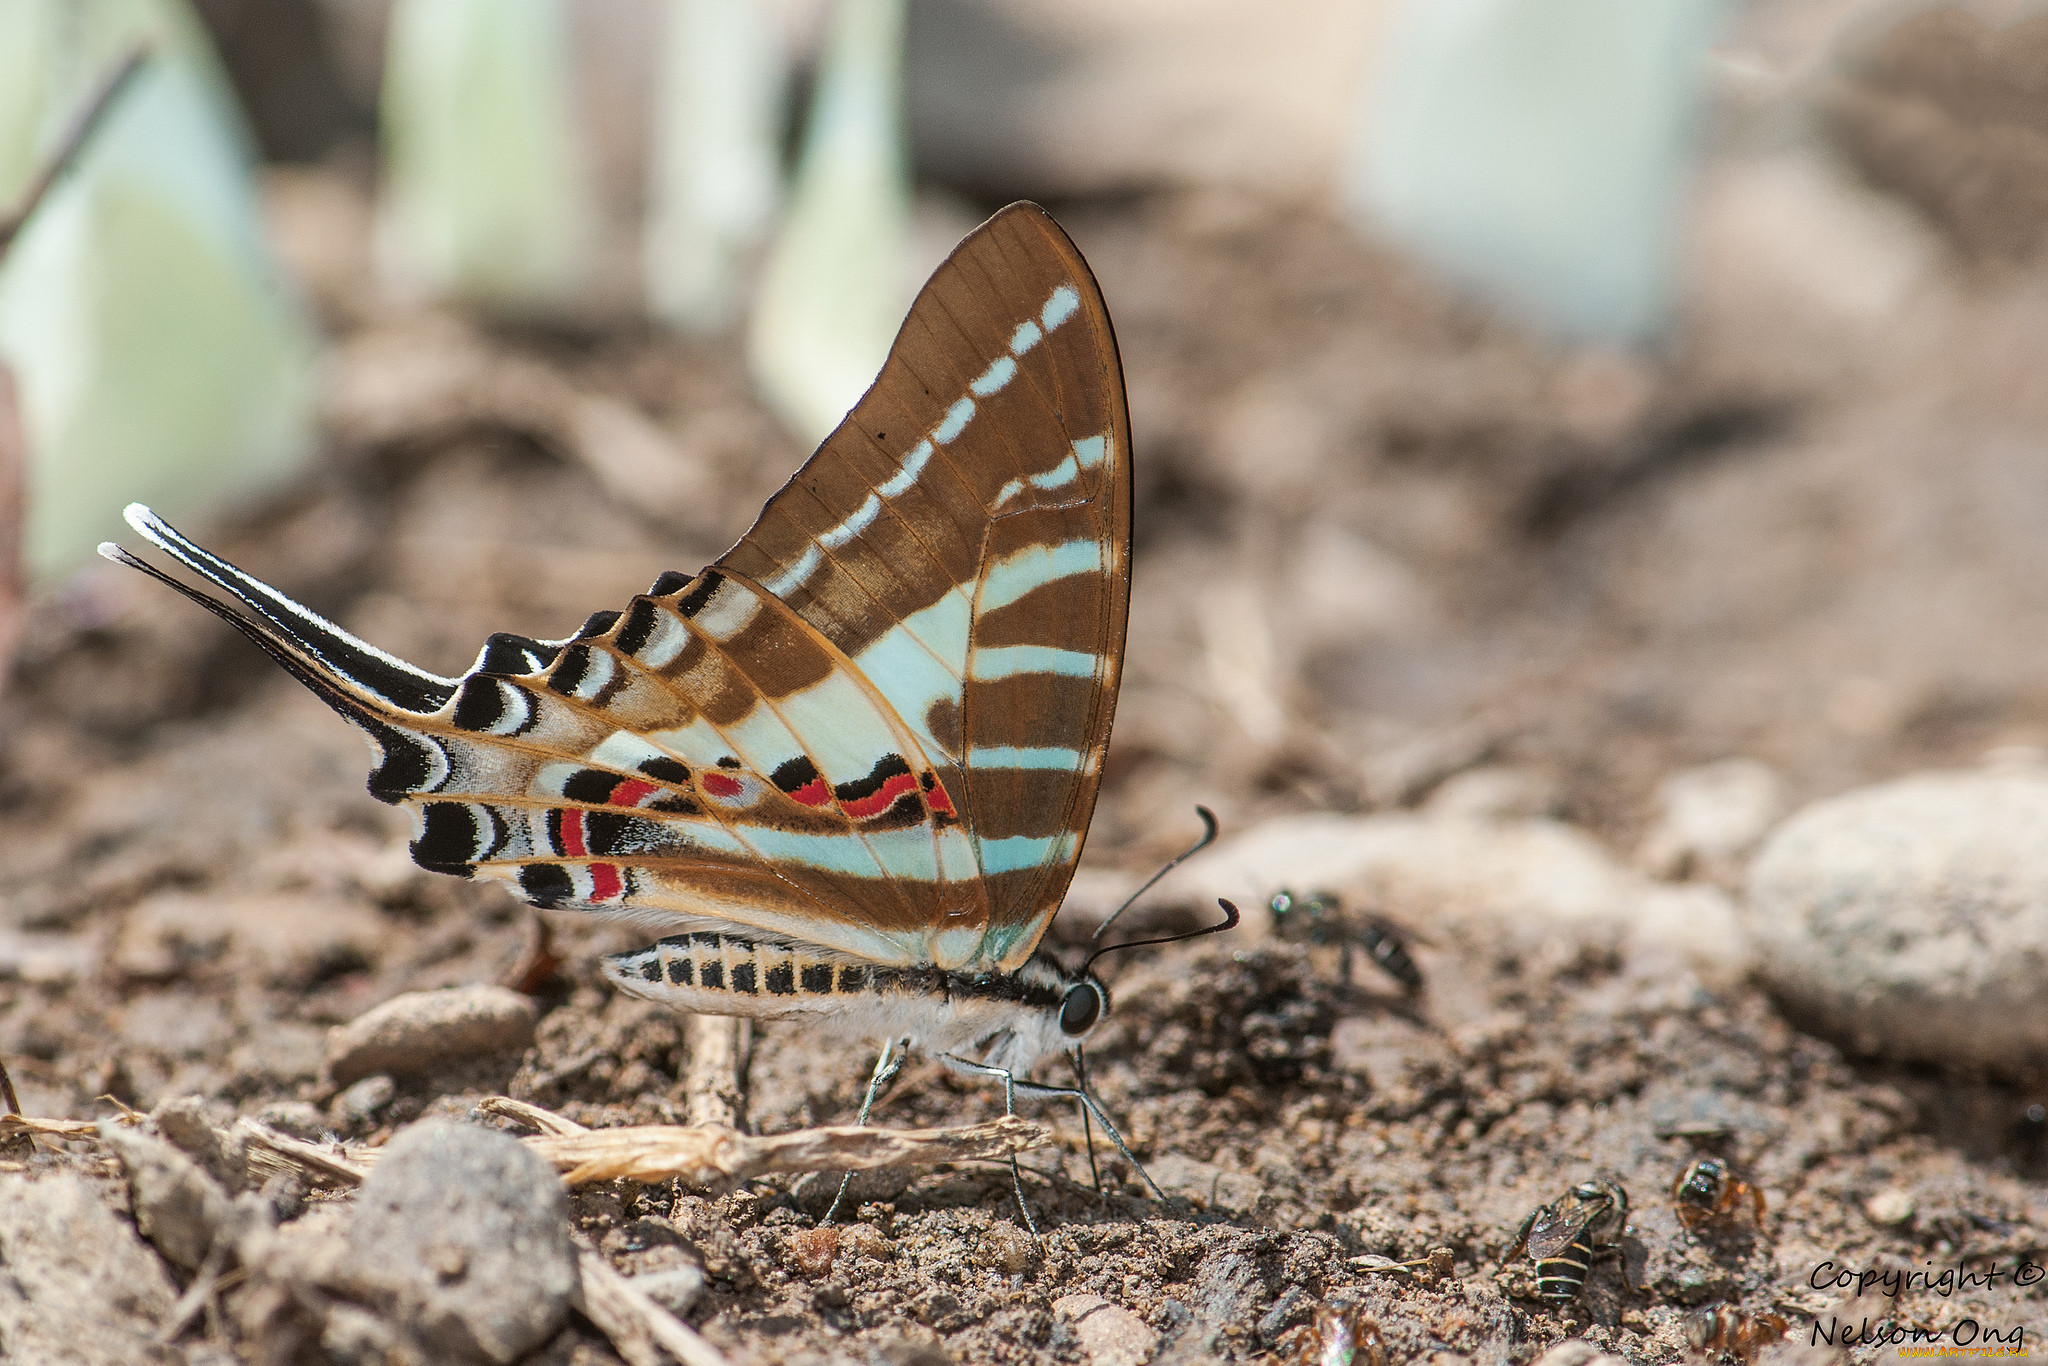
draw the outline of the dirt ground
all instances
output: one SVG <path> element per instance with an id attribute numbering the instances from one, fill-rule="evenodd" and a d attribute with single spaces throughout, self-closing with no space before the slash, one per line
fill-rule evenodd
<path id="1" fill-rule="evenodd" d="M 1548 809 L 1627 857 L 1651 820 L 1656 783 L 1686 766 L 1742 754 L 1771 763 L 1800 798 L 2048 738 L 2048 462 L 2042 454 L 2048 277 L 1971 273 L 1935 254 L 1878 321 L 1777 289 L 1730 229 L 1755 182 L 1731 172 L 1707 217 L 1685 342 L 1650 360 L 1542 347 L 1450 300 L 1316 211 L 1204 194 L 1055 207 L 1101 276 L 1128 368 L 1140 488 L 1129 668 L 1086 868 L 1142 873 L 1186 842 L 1198 799 L 1234 830 L 1275 814 L 1398 807 L 1482 763 L 1519 773 Z M 1852 1059 L 1787 1024 L 1760 990 L 1643 974 L 1612 955 L 1526 957 L 1448 939 L 1416 950 L 1430 989 L 1410 1002 L 1366 966 L 1345 986 L 1332 950 L 1227 938 L 1125 957 L 1110 970 L 1117 1010 L 1090 1053 L 1102 1099 L 1172 1200 L 1161 1206 L 1113 1159 L 1095 1196 L 1075 1114 L 1037 1106 L 1062 1141 L 1024 1159 L 1040 1241 L 1021 1233 L 1006 1171 L 993 1165 L 862 1177 L 835 1257 L 813 1236 L 832 1183 L 767 1179 L 715 1200 L 673 1187 L 600 1186 L 574 1197 L 579 1229 L 628 1273 L 681 1246 L 710 1277 L 689 1318 L 737 1361 L 1128 1362 L 1051 1308 L 1062 1296 L 1095 1294 L 1142 1319 L 1168 1362 L 1263 1360 L 1325 1301 L 1362 1303 L 1397 1362 L 1522 1363 L 1574 1335 L 1640 1363 L 1684 1358 L 1683 1315 L 1716 1304 L 1783 1313 L 1801 1344 L 1832 1318 L 2048 1329 L 2042 1290 L 2009 1277 L 2048 1248 L 2048 1135 L 2042 1078 L 1979 1078 Z M 85 1118 L 189 1095 L 300 1135 L 378 1141 L 420 1115 L 457 1116 L 503 1092 L 594 1125 L 681 1121 L 682 1023 L 604 987 L 593 962 L 631 932 L 551 915 L 561 968 L 531 1050 L 400 1083 L 367 1113 L 320 1079 L 326 1030 L 407 989 L 507 980 L 536 937 L 537 917 L 496 890 L 414 870 L 400 817 L 365 793 L 362 742 L 235 635 L 137 576 L 100 565 L 40 604 L 0 711 L 0 1050 L 30 1115 Z M 340 343 L 328 450 L 304 482 L 200 538 L 384 647 L 435 670 L 459 670 L 493 629 L 549 636 L 723 550 L 803 454 L 750 399 L 734 354 L 617 329 L 572 336 L 509 333 L 385 312 L 355 296 L 361 242 L 302 229 L 346 219 L 345 188 L 308 179 L 280 191 L 288 248 Z M 1534 1299 L 1528 1259 L 1500 1266 L 1523 1216 L 1594 1175 L 1621 1181 L 1634 1202 L 1630 1236 L 1562 1309 Z M 751 1120 L 762 1132 L 849 1118 L 872 1059 L 856 1041 L 765 1026 L 752 1064 Z M 1766 1219 L 1688 1236 L 1672 1214 L 1671 1183 L 1698 1156 L 1721 1155 L 1769 1197 Z M 1992 1288 L 1893 1300 L 1813 1285 L 1815 1268 L 1944 1267 L 2004 1266 Z M 878 1121 L 957 1124 L 999 1112 L 1000 1096 L 923 1064 L 905 1073 Z M 623 479 L 558 402 L 651 421 L 679 464 Z M 266 1360 L 229 1314 L 196 1317 L 177 1347 L 194 1360 Z M 118 1209 L 127 1197 L 89 1143 L 8 1161 L 42 1180 L 86 1172 Z M 614 1362 L 604 1336 L 579 1319 L 529 1362 Z M 479 366 L 437 386 L 412 361 L 460 352 Z"/>

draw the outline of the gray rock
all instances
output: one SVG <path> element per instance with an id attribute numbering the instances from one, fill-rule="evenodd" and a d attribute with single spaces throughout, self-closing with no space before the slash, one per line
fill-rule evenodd
<path id="1" fill-rule="evenodd" d="M 117 1157 L 127 1175 L 137 1227 L 168 1261 L 189 1272 L 198 1268 L 231 1220 L 232 1203 L 226 1191 L 203 1167 L 168 1142 L 111 1119 L 98 1125 L 100 1143 Z"/>
<path id="2" fill-rule="evenodd" d="M 1624 1358 L 1605 1352 L 1594 1344 L 1583 1339 L 1573 1338 L 1558 1343 L 1537 1359 L 1534 1366 L 1628 1366 Z"/>
<path id="3" fill-rule="evenodd" d="M 1090 1366 L 1141 1366 L 1152 1357 L 1158 1346 L 1158 1335 L 1137 1315 L 1098 1296 L 1087 1294 L 1073 1294 L 1056 1299 L 1051 1306 L 1055 1315 L 1070 1324 Z"/>
<path id="4" fill-rule="evenodd" d="M 1787 1010 L 1809 1026 L 1859 1052 L 1966 1066 L 2024 1068 L 2048 1057 L 2048 864 L 2048 771 L 2025 770 L 1926 774 L 1852 792 L 1805 808 L 1776 831 L 1751 865 L 1748 919 L 1762 977 Z"/>
<path id="5" fill-rule="evenodd" d="M 420 1340 L 445 1358 L 508 1364 L 547 1338 L 562 1323 L 579 1282 L 575 1248 L 570 1240 L 567 1197 L 553 1169 L 511 1137 L 473 1126 L 429 1121 L 405 1129 L 387 1146 L 359 1193 L 347 1237 L 352 1260 L 361 1276 L 374 1277 L 398 1292 L 397 1314 Z"/>
<path id="6" fill-rule="evenodd" d="M 183 1096 L 164 1100 L 150 1114 L 161 1136 L 199 1164 L 230 1193 L 240 1191 L 246 1183 L 246 1160 L 240 1140 L 229 1133 L 235 1116 L 232 1107 L 198 1096 Z"/>
<path id="7" fill-rule="evenodd" d="M 388 1075 L 377 1073 L 363 1078 L 346 1088 L 329 1105 L 328 1118 L 339 1126 L 369 1120 L 393 1099 L 396 1092 L 395 1084 Z"/>
<path id="8" fill-rule="evenodd" d="M 695 1265 L 685 1263 L 628 1277 L 629 1284 L 658 1304 L 679 1316 L 687 1313 L 702 1296 L 706 1283 L 702 1269 Z"/>
<path id="9" fill-rule="evenodd" d="M 524 1048 L 532 1042 L 538 1013 L 531 998 L 498 986 L 470 986 L 401 994 L 330 1032 L 327 1051 L 327 1068 L 335 1084 L 345 1086 L 378 1072 L 397 1077 L 417 1075 L 463 1059 Z"/>
<path id="10" fill-rule="evenodd" d="M 35 1179 L 0 1174 L 0 1352 L 10 1361 L 45 1363 L 49 1366 L 134 1366 L 182 1361 L 181 1352 L 155 1343 L 151 1337 L 171 1309 L 177 1295 L 162 1262 L 85 1180 L 64 1174 Z"/>

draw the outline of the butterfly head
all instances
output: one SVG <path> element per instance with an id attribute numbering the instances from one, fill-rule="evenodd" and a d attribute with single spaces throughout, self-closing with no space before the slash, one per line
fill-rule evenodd
<path id="1" fill-rule="evenodd" d="M 1079 1046 L 1110 1011 L 1110 1001 L 1106 987 L 1091 974 L 1084 974 L 1082 978 L 1068 986 L 1063 994 L 1057 1017 L 1060 1032 L 1071 1046 Z"/>

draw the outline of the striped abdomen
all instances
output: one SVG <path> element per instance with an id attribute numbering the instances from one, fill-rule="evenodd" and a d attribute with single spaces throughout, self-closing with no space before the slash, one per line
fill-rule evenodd
<path id="1" fill-rule="evenodd" d="M 779 1000 L 793 1007 L 822 1006 L 833 999 L 873 994 L 878 975 L 902 976 L 901 971 L 877 969 L 775 943 L 764 943 L 717 932 L 701 932 L 664 939 L 642 950 L 609 956 L 605 963 L 614 977 L 625 984 L 737 998 L 756 997 L 769 1014 Z"/>
<path id="2" fill-rule="evenodd" d="M 1594 1255 L 1588 1233 L 1581 1233 L 1556 1255 L 1536 1260 L 1538 1298 L 1560 1305 L 1575 1299 L 1583 1288 Z"/>

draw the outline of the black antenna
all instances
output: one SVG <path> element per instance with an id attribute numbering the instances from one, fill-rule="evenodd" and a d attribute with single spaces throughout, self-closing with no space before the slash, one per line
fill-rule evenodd
<path id="1" fill-rule="evenodd" d="M 1218 822 L 1212 811 L 1198 804 L 1195 808 L 1204 825 L 1204 833 L 1195 843 L 1164 865 L 1109 916 L 1104 920 L 1091 937 L 1091 942 L 1099 941 L 1114 922 L 1142 896 L 1174 868 L 1215 841 L 1219 832 Z"/>
<path id="2" fill-rule="evenodd" d="M 1108 945 L 1095 951 L 1082 966 L 1084 976 L 1096 960 L 1110 952 L 1144 946 L 1174 943 L 1230 930 L 1240 923 L 1240 913 L 1233 903 L 1219 898 L 1218 902 L 1227 917 L 1221 922 L 1194 930 Z"/>

